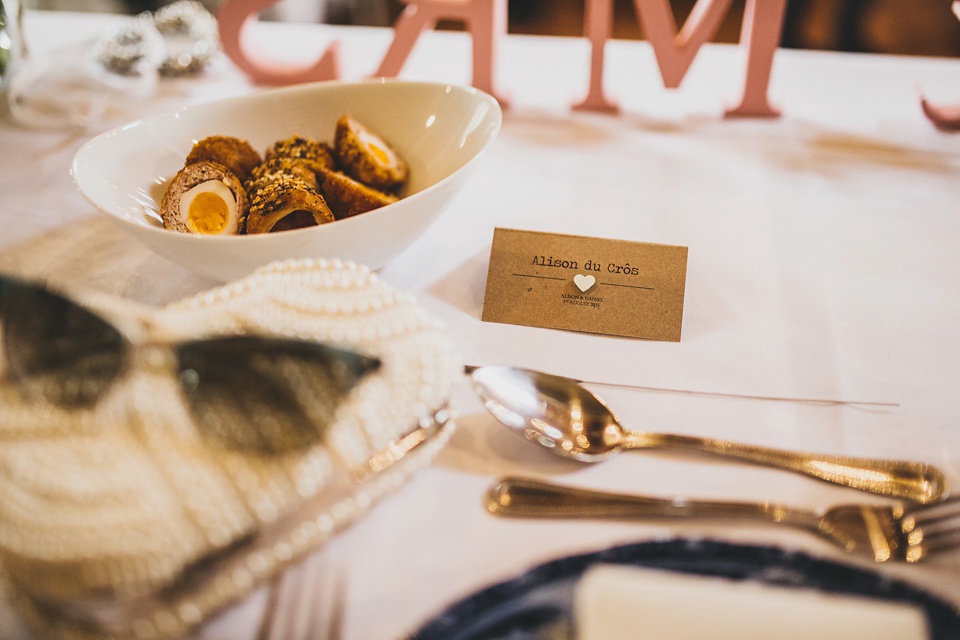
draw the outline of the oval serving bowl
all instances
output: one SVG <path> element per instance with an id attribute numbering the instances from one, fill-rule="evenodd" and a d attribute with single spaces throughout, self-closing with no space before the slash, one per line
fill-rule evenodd
<path id="1" fill-rule="evenodd" d="M 498 135 L 503 117 L 497 100 L 477 89 L 437 83 L 379 79 L 356 82 L 322 82 L 260 92 L 241 97 L 199 104 L 140 120 L 97 136 L 82 146 L 75 156 L 71 170 L 75 183 L 83 195 L 121 228 L 158 255 L 189 270 L 222 282 L 250 273 L 258 266 L 281 259 L 317 257 L 344 258 L 377 270 L 409 246 L 427 229 L 465 182 L 476 160 Z M 347 113 L 387 140 L 410 165 L 410 179 L 402 200 L 358 216 L 315 227 L 267 234 L 228 236 L 205 236 L 165 230 L 159 218 L 160 202 L 168 184 L 181 167 L 194 142 L 210 135 L 229 135 L 247 139 L 261 154 L 276 141 L 299 135 L 332 142 L 336 120 Z"/>

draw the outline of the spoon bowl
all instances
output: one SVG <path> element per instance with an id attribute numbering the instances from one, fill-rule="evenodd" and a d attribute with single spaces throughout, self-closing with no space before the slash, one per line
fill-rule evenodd
<path id="1" fill-rule="evenodd" d="M 480 367 L 472 373 L 474 387 L 487 409 L 503 424 L 521 433 L 528 439 L 550 449 L 556 454 L 583 462 L 597 462 L 613 456 L 623 448 L 624 431 L 610 410 L 601 399 L 573 380 L 559 376 L 510 367 Z"/>
<path id="2" fill-rule="evenodd" d="M 624 429 L 614 414 L 599 397 L 573 379 L 525 369 L 495 366 L 473 368 L 471 375 L 474 388 L 488 410 L 502 423 L 559 455 L 583 462 L 599 462 L 625 449 L 669 448 L 701 453 L 793 472 L 872 493 L 924 503 L 937 502 L 946 492 L 946 480 L 942 472 L 929 464 L 907 461 L 875 459 L 787 451 L 708 438 L 671 434 L 635 432 Z"/>

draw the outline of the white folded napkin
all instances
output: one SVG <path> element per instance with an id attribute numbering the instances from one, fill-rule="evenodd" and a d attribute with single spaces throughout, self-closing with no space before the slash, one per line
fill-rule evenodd
<path id="1" fill-rule="evenodd" d="M 576 640 L 928 640 L 929 632 L 923 610 L 907 604 L 882 602 L 865 598 L 827 594 L 815 590 L 774 586 L 755 581 L 738 581 L 616 565 L 599 565 L 588 570 L 577 588 L 575 602 Z"/>

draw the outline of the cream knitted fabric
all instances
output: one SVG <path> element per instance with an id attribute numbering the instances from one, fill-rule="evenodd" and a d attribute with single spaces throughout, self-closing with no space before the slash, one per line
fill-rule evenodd
<path id="1" fill-rule="evenodd" d="M 270 265 L 243 279 L 158 310 L 135 313 L 150 341 L 243 333 L 311 339 L 346 346 L 380 359 L 383 365 L 350 392 L 321 441 L 308 449 L 273 455 L 219 447 L 199 431 L 181 397 L 177 381 L 169 367 L 145 357 L 89 411 L 67 412 L 50 407 L 40 411 L 0 376 L 0 568 L 19 608 L 49 635 L 67 638 L 108 637 L 173 638 L 237 598 L 362 514 L 375 499 L 398 486 L 415 468 L 427 463 L 448 438 L 451 424 L 401 462 L 357 485 L 348 480 L 371 456 L 443 408 L 463 368 L 441 325 L 405 294 L 392 289 L 363 267 L 334 260 L 302 260 Z M 231 558 L 204 580 L 182 582 L 185 568 L 219 550 Z M 126 311 L 125 303 L 104 303 L 111 320 Z"/>

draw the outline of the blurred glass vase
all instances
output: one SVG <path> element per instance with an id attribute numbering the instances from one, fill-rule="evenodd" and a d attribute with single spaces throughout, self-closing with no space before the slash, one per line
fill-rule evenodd
<path id="1" fill-rule="evenodd" d="M 25 55 L 25 46 L 22 37 L 21 25 L 22 21 L 22 5 L 20 0 L 0 0 L 0 90 L 6 86 L 8 79 L 15 69 L 18 63 Z"/>
<path id="2" fill-rule="evenodd" d="M 6 97 L 13 119 L 22 126 L 38 128 L 102 128 L 140 115 L 157 92 L 159 79 L 199 77 L 216 60 L 219 50 L 216 19 L 198 0 L 178 0 L 157 10 L 105 21 L 105 28 L 97 37 L 26 55 L 19 26 L 22 0 L 0 0 L 3 4 L 5 32 L 0 33 L 0 47 L 8 43 L 2 58 Z"/>
<path id="3" fill-rule="evenodd" d="M 38 53 L 33 50 L 26 56 L 21 45 L 15 68 L 7 71 L 5 93 L 13 120 L 22 126 L 47 129 L 96 128 L 106 126 L 118 118 L 128 119 L 134 115 L 141 101 L 155 94 L 162 49 L 161 37 L 147 16 L 136 16 L 120 20 L 95 40 L 85 40 Z M 11 0 L 2 0 L 8 8 Z"/>

